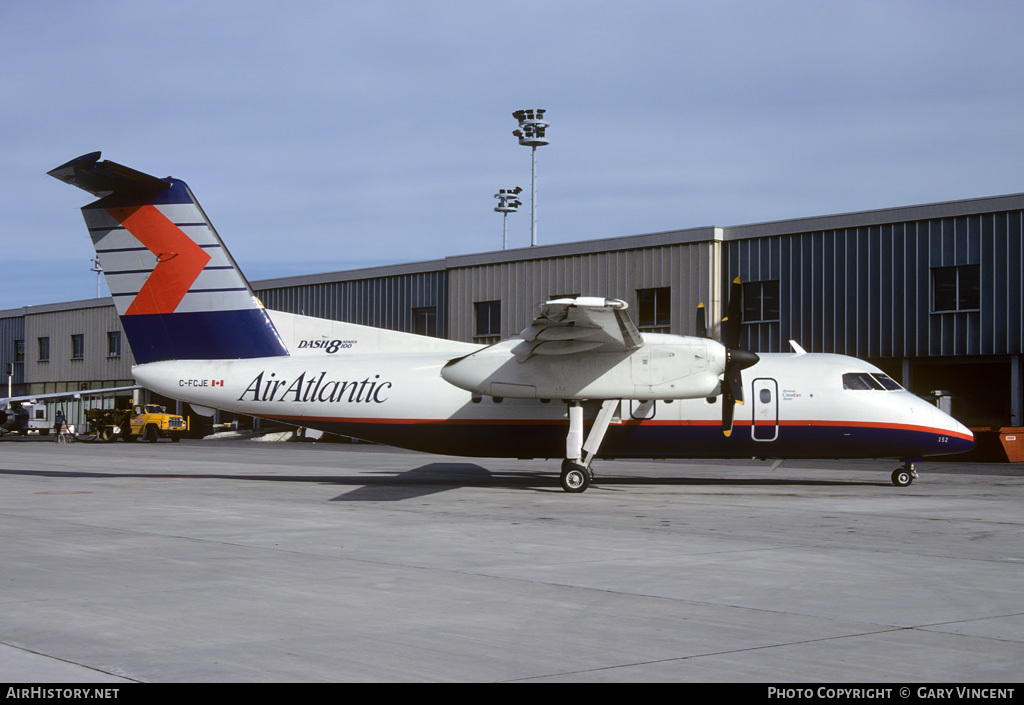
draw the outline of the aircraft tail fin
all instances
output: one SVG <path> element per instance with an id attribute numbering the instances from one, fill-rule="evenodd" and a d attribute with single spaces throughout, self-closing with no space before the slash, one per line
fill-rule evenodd
<path id="1" fill-rule="evenodd" d="M 101 197 L 81 209 L 134 357 L 139 364 L 170 359 L 234 359 L 288 355 L 288 350 L 271 320 L 185 182 L 172 178 L 160 179 L 106 160 L 100 162 L 101 152 L 90 153 L 51 170 L 47 174 Z"/>

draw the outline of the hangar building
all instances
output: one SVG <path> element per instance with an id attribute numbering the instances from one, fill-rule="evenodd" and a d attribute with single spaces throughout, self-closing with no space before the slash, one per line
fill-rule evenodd
<path id="1" fill-rule="evenodd" d="M 835 352 L 870 360 L 919 396 L 935 398 L 969 427 L 997 429 L 1024 426 L 1022 359 L 1024 351 L 1024 194 L 1010 195 L 729 227 L 708 227 L 449 257 L 433 261 L 251 282 L 267 308 L 459 340 L 489 343 L 518 332 L 531 322 L 535 305 L 549 298 L 579 294 L 625 299 L 640 330 L 694 335 L 696 307 L 705 301 L 711 322 L 718 322 L 726 309 L 730 281 L 740 276 L 744 292 L 743 346 L 757 352 L 785 352 L 793 339 L 809 352 Z M 132 359 L 110 298 L 0 310 L 0 362 L 12 364 L 14 394 L 29 394 L 130 384 Z M 115 399 L 96 399 L 78 404 L 112 406 Z M 81 420 L 82 408 L 76 408 L 68 418 Z"/>

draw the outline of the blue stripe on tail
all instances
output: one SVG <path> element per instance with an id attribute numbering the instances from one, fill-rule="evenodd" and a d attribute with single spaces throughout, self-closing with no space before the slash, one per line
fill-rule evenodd
<path id="1" fill-rule="evenodd" d="M 261 309 L 122 316 L 121 321 L 137 364 L 173 359 L 239 359 L 288 355 L 287 350 L 265 311 Z"/>

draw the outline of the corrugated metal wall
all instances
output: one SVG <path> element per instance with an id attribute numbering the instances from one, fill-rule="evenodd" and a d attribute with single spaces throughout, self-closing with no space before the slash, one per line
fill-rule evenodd
<path id="1" fill-rule="evenodd" d="M 842 353 L 864 358 L 1021 354 L 1024 345 L 1022 273 L 1024 269 L 1022 210 L 732 240 L 727 245 L 729 280 L 738 275 L 746 282 L 780 280 L 780 320 L 746 325 L 743 344 L 753 350 L 769 352 L 788 349 L 788 339 L 794 339 L 810 351 Z M 981 265 L 981 309 L 938 313 L 933 311 L 933 269 L 940 266 Z"/>
<path id="2" fill-rule="evenodd" d="M 8 379 L 6 373 L 8 363 L 14 362 L 13 376 L 11 381 L 13 385 L 21 385 L 24 381 L 24 364 L 20 363 L 15 362 L 15 340 L 25 341 L 25 329 L 23 315 L 0 318 L 0 374 L 2 374 L 2 390 L 0 396 L 6 396 Z M 20 390 L 14 390 L 14 394 L 18 394 Z"/>
<path id="3" fill-rule="evenodd" d="M 417 308 L 436 307 L 438 337 L 447 337 L 447 277 L 444 270 L 343 281 L 330 281 L 275 288 L 257 289 L 256 294 L 267 308 L 294 313 L 407 332 L 414 331 L 413 310 Z"/>
<path id="4" fill-rule="evenodd" d="M 714 322 L 720 315 L 718 308 L 717 240 L 641 248 L 453 266 L 449 270 L 451 298 L 449 338 L 473 342 L 475 331 L 475 302 L 497 300 L 502 301 L 501 338 L 516 334 L 528 325 L 536 314 L 536 307 L 554 295 L 582 295 L 622 299 L 630 305 L 633 318 L 637 322 L 637 289 L 670 287 L 672 300 L 670 332 L 693 334 L 696 305 L 704 301 Z"/>
<path id="5" fill-rule="evenodd" d="M 26 350 L 26 376 L 32 383 L 83 382 L 123 382 L 132 379 L 131 366 L 135 363 L 122 332 L 121 355 L 116 358 L 108 355 L 108 332 L 121 332 L 121 325 L 113 305 L 105 302 L 99 305 L 27 314 L 25 318 Z M 80 359 L 72 359 L 71 335 L 83 335 L 84 353 Z M 39 337 L 49 337 L 49 361 L 39 361 L 38 342 Z"/>

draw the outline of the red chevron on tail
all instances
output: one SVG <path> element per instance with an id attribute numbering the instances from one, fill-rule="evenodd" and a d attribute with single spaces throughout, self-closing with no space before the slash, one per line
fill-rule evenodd
<path id="1" fill-rule="evenodd" d="M 110 208 L 106 210 L 157 257 L 157 264 L 124 315 L 163 313 L 173 313 L 209 261 L 211 257 L 152 205 L 145 205 L 136 207 Z"/>

